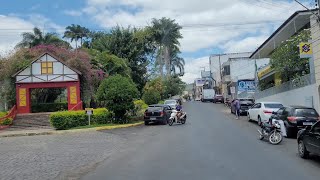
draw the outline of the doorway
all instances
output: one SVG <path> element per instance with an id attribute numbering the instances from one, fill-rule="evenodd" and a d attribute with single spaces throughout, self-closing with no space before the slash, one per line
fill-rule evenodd
<path id="1" fill-rule="evenodd" d="M 30 89 L 31 93 L 31 112 L 33 113 L 46 112 L 54 112 L 59 111 L 68 110 L 67 88 L 39 88 L 35 89 Z"/>

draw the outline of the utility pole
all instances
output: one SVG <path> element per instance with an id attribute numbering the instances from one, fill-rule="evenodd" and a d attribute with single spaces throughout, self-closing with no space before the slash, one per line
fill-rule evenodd
<path id="1" fill-rule="evenodd" d="M 220 86 L 219 84 L 220 88 L 219 87 L 220 91 L 219 93 L 221 94 L 222 92 L 222 77 L 221 64 L 221 59 L 220 61 L 221 54 L 219 54 L 219 65 L 220 79 Z"/>

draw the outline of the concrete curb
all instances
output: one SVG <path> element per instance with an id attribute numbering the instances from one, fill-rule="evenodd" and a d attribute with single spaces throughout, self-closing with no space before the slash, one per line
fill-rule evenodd
<path id="1" fill-rule="evenodd" d="M 143 124 L 143 122 L 139 122 L 137 123 L 130 124 L 126 124 L 111 126 L 106 126 L 90 128 L 82 129 L 63 130 L 58 130 L 60 131 L 54 130 L 47 130 L 41 131 L 35 130 L 16 132 L 8 132 L 0 133 L 0 138 L 3 137 L 11 137 L 28 136 L 45 135 L 64 134 L 75 133 L 90 132 L 95 131 L 108 130 L 122 128 L 126 128 L 131 127 L 138 126 Z"/>

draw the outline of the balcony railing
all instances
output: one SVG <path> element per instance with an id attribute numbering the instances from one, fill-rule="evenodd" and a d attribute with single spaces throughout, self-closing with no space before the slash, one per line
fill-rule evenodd
<path id="1" fill-rule="evenodd" d="M 307 86 L 313 84 L 314 84 L 314 82 L 311 77 L 309 73 L 308 75 L 302 76 L 300 77 L 284 83 L 278 86 L 275 86 L 265 90 L 261 91 L 256 91 L 254 96 L 256 100 L 257 99 L 258 99 L 270 96 L 276 94 L 292 90 Z"/>

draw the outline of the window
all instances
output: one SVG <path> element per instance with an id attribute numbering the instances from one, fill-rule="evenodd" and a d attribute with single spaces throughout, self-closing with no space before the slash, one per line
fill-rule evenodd
<path id="1" fill-rule="evenodd" d="M 306 109 L 308 108 L 304 109 L 300 108 L 301 109 L 295 109 L 295 115 L 298 117 L 317 117 L 319 116 L 317 112 L 313 109 Z"/>
<path id="2" fill-rule="evenodd" d="M 42 62 L 41 65 L 41 74 L 53 74 L 53 62 Z"/>
<path id="3" fill-rule="evenodd" d="M 290 111 L 290 109 L 289 108 L 285 108 L 283 112 L 284 117 L 285 116 L 288 116 Z"/>
<path id="4" fill-rule="evenodd" d="M 265 106 L 265 108 L 269 108 L 274 109 L 283 107 L 283 105 L 281 104 L 271 104 L 267 103 L 269 104 L 264 104 Z"/>
<path id="5" fill-rule="evenodd" d="M 252 108 L 258 109 L 261 108 L 261 104 L 259 103 L 257 104 L 255 104 Z"/>
<path id="6" fill-rule="evenodd" d="M 277 115 L 282 115 L 284 110 L 284 108 L 280 108 L 277 112 Z"/>

